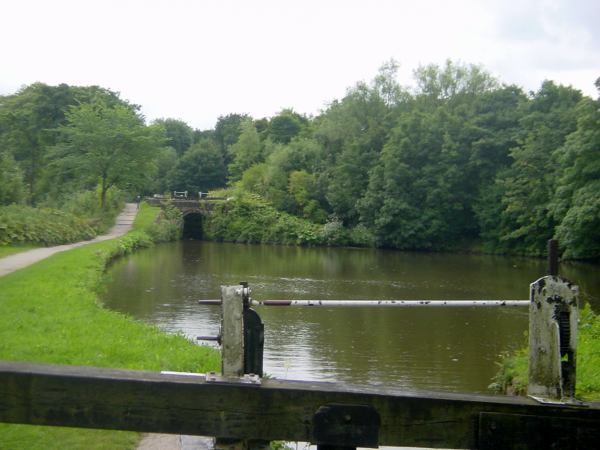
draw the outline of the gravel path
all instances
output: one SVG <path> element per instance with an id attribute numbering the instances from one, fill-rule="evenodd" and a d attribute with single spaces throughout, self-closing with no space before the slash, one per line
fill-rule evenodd
<path id="1" fill-rule="evenodd" d="M 137 203 L 127 203 L 123 211 L 119 214 L 113 227 L 105 234 L 88 241 L 84 241 L 52 247 L 47 247 L 39 248 L 1 258 L 0 259 L 0 277 L 35 263 L 56 253 L 86 245 L 111 239 L 118 237 L 128 232 L 132 227 L 133 221 L 137 213 Z"/>

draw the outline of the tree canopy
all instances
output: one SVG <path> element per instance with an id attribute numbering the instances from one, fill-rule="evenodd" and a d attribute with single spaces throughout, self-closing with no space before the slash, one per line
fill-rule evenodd
<path id="1" fill-rule="evenodd" d="M 67 123 L 58 129 L 63 141 L 55 146 L 56 166 L 62 176 L 74 173 L 81 182 L 90 186 L 99 185 L 101 204 L 104 208 L 107 190 L 114 186 L 124 189 L 140 189 L 152 173 L 154 166 L 153 158 L 162 143 L 160 137 L 154 134 L 152 129 L 146 127 L 141 116 L 130 107 L 123 105 L 110 106 L 100 100 L 70 108 L 66 115 Z"/>
<path id="2" fill-rule="evenodd" d="M 600 258 L 600 100 L 583 96 L 580 91 L 545 80 L 536 92 L 525 92 L 517 86 L 503 84 L 479 66 L 452 62 L 426 65 L 415 69 L 413 89 L 397 83 L 397 62 L 387 61 L 370 82 L 360 81 L 314 117 L 306 117 L 287 107 L 271 117 L 255 119 L 246 114 L 234 113 L 219 117 L 214 130 L 195 130 L 180 119 L 164 118 L 147 127 L 136 106 L 120 99 L 118 94 L 98 87 L 49 86 L 36 83 L 0 100 L 0 203 L 28 202 L 34 204 L 67 191 L 96 188 L 105 193 L 110 186 L 145 192 L 173 190 L 204 191 L 229 185 L 256 194 L 279 210 L 325 225 L 332 242 L 376 245 L 391 248 L 429 250 L 476 248 L 498 253 L 543 255 L 548 237 L 560 238 L 565 258 Z"/>

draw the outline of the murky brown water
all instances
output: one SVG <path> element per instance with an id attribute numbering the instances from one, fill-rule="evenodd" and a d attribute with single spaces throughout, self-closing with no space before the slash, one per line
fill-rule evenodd
<path id="1" fill-rule="evenodd" d="M 250 283 L 253 299 L 527 299 L 529 283 L 544 275 L 545 262 L 541 260 L 484 256 L 413 253 L 367 249 L 332 249 L 237 245 L 192 241 L 183 241 L 142 251 L 119 261 L 109 270 L 104 300 L 107 307 L 155 324 L 170 332 L 182 332 L 194 340 L 197 335 L 218 334 L 220 307 L 197 305 L 197 299 L 219 298 L 221 286 L 246 281 Z M 345 382 L 395 387 L 457 391 L 486 392 L 497 367 L 498 354 L 526 345 L 527 308 L 356 308 L 258 307 L 258 311 L 265 324 L 265 372 L 278 377 Z M 590 265 L 572 265 L 561 268 L 563 275 L 580 284 L 587 297 L 597 305 L 600 267 Z"/>

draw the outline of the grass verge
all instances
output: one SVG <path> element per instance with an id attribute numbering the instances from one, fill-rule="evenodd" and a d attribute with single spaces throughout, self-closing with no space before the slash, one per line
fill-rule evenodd
<path id="1" fill-rule="evenodd" d="M 6 360 L 147 370 L 157 371 L 164 370 L 205 372 L 218 369 L 219 356 L 214 350 L 192 344 L 183 336 L 165 334 L 157 328 L 98 306 L 97 289 L 107 264 L 115 258 L 153 243 L 151 228 L 162 225 L 154 221 L 159 209 L 143 206 L 134 224 L 134 230 L 121 238 L 79 248 L 58 254 L 31 266 L 0 278 L 0 359 Z M 138 437 L 138 433 L 0 424 L 0 448 L 4 450 L 35 449 L 127 449 L 135 447 Z"/>

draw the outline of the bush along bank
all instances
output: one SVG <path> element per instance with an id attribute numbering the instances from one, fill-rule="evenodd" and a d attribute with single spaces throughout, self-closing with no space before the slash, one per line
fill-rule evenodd
<path id="1" fill-rule="evenodd" d="M 20 246 L 24 245 L 49 246 L 88 240 L 106 231 L 114 224 L 114 220 L 123 207 L 123 194 L 116 190 L 111 190 L 104 210 L 99 207 L 96 191 L 88 191 L 76 193 L 66 201 L 59 204 L 36 207 L 15 204 L 7 206 L 0 206 L 0 246 Z"/>
<path id="2" fill-rule="evenodd" d="M 205 220 L 203 232 L 204 237 L 209 240 L 244 243 L 263 243 L 297 245 L 317 245 L 321 244 L 320 232 L 322 227 L 308 221 L 277 210 L 259 196 L 236 189 L 233 197 L 227 201 L 215 205 L 211 212 Z"/>
<path id="3" fill-rule="evenodd" d="M 221 195 L 229 197 L 227 201 L 215 205 L 204 220 L 203 237 L 208 240 L 243 243 L 260 243 L 307 246 L 369 246 L 373 245 L 371 237 L 363 227 L 359 226 L 354 229 L 346 229 L 338 219 L 332 218 L 326 224 L 318 224 L 278 210 L 270 203 L 257 194 L 247 192 L 242 189 L 238 188 Z"/>
<path id="4" fill-rule="evenodd" d="M 121 238 L 90 245 L 60 253 L 29 267 L 0 278 L 0 359 L 4 360 L 147 370 L 157 371 L 164 370 L 202 372 L 219 370 L 219 354 L 212 349 L 195 345 L 182 336 L 165 334 L 156 327 L 132 319 L 122 314 L 99 307 L 97 293 L 106 265 L 115 258 L 142 247 L 153 245 L 153 236 L 165 236 L 164 229 L 173 229 L 175 224 L 170 220 L 155 218 L 160 210 L 143 205 L 134 224 L 134 230 Z M 15 449 L 130 449 L 135 447 L 139 438 L 137 433 L 0 424 L 0 448 Z"/>
<path id="5" fill-rule="evenodd" d="M 18 205 L 0 207 L 0 245 L 11 245 L 29 243 L 45 246 L 55 245 L 91 239 L 96 235 L 96 230 L 85 220 L 77 217 L 72 214 L 58 210 L 46 208 L 41 209 Z"/>
<path id="6" fill-rule="evenodd" d="M 578 399 L 596 401 L 600 400 L 600 316 L 594 314 L 588 304 L 579 312 L 580 316 L 579 322 L 577 352 L 576 395 Z M 528 349 L 524 348 L 513 354 L 505 354 L 499 364 L 500 368 L 491 387 L 495 390 L 509 394 L 525 395 L 527 390 L 528 376 Z"/>

